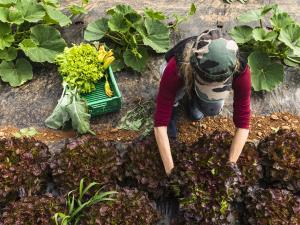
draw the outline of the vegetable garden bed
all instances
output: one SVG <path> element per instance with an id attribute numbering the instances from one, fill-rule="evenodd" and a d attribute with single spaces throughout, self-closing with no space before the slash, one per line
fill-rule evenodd
<path id="1" fill-rule="evenodd" d="M 130 224 L 156 225 L 163 218 L 162 210 L 158 210 L 159 205 L 154 204 L 167 199 L 176 199 L 179 203 L 179 210 L 173 217 L 172 224 L 269 224 L 265 221 L 280 222 L 295 225 L 300 223 L 299 204 L 299 186 L 292 184 L 299 184 L 300 180 L 298 176 L 300 172 L 299 164 L 300 138 L 299 133 L 292 131 L 279 131 L 279 133 L 271 135 L 261 141 L 257 148 L 251 143 L 247 144 L 238 163 L 238 168 L 226 165 L 228 151 L 232 137 L 228 132 L 216 132 L 210 135 L 205 135 L 192 145 L 172 143 L 172 147 L 176 166 L 170 177 L 166 177 L 153 136 L 125 143 L 119 142 L 105 143 L 94 137 L 84 137 L 72 140 L 66 146 L 60 153 L 53 156 L 47 153 L 47 147 L 33 139 L 5 139 L 1 141 L 0 167 L 6 171 L 1 177 L 1 184 L 6 185 L 0 190 L 7 190 L 2 195 L 0 225 L 21 224 L 50 224 L 55 224 L 51 218 L 56 212 L 66 212 L 67 208 L 63 203 L 67 192 L 77 188 L 81 178 L 85 177 L 87 183 L 95 181 L 105 185 L 105 190 L 117 191 L 116 202 L 108 203 L 103 202 L 92 206 L 84 212 L 81 224 L 124 224 L 124 221 L 131 221 Z M 292 157 L 284 164 L 280 163 L 283 159 L 288 160 L 284 154 L 292 150 Z M 273 168 L 283 172 L 279 173 L 272 173 L 271 180 L 268 171 Z M 253 208 L 255 204 L 261 204 L 261 210 Z M 28 187 L 28 182 L 30 177 L 34 178 Z M 272 150 L 275 154 L 266 154 Z M 21 179 L 26 174 L 27 180 Z M 274 167 L 275 163 L 281 167 Z M 287 174 L 283 178 L 280 174 Z"/>

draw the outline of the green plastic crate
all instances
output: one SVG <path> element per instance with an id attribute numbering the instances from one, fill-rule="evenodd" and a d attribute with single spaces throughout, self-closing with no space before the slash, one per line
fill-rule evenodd
<path id="1" fill-rule="evenodd" d="M 108 81 L 113 92 L 113 96 L 112 97 L 108 97 L 105 93 L 104 87 L 105 83 L 105 79 L 101 79 L 96 85 L 96 89 L 90 93 L 88 94 L 82 95 L 82 96 L 87 102 L 88 107 L 89 109 L 89 113 L 90 113 L 92 117 L 101 115 L 106 113 L 118 111 L 120 110 L 122 103 L 122 97 L 118 87 L 112 70 L 110 66 L 108 69 L 109 77 Z"/>

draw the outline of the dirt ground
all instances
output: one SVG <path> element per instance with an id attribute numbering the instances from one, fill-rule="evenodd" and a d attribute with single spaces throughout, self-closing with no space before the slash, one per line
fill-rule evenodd
<path id="1" fill-rule="evenodd" d="M 191 144 L 198 140 L 203 134 L 210 134 L 216 131 L 227 131 L 233 134 L 235 129 L 232 119 L 227 117 L 218 116 L 216 117 L 208 117 L 198 122 L 193 122 L 184 117 L 178 121 L 178 140 L 184 143 Z M 272 133 L 277 131 L 279 129 L 291 129 L 296 130 L 300 135 L 300 116 L 296 116 L 286 112 L 287 113 L 275 113 L 268 116 L 252 115 L 250 133 L 248 141 L 255 143 Z M 120 130 L 107 125 L 107 127 L 101 130 L 95 130 L 98 138 L 105 141 L 120 141 L 124 142 L 131 141 L 140 136 L 139 132 Z M 73 131 L 56 131 L 49 129 L 38 129 L 38 133 L 35 138 L 46 143 L 53 142 L 75 137 L 78 135 Z M 0 127 L 0 137 L 12 137 L 14 133 L 19 130 L 15 127 Z"/>

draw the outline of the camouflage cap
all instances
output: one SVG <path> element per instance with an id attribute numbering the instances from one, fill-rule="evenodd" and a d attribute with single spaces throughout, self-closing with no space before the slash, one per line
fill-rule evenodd
<path id="1" fill-rule="evenodd" d="M 227 40 L 221 37 L 220 33 L 216 30 L 212 30 L 205 34 L 199 36 L 194 44 L 191 55 L 190 60 L 192 66 L 197 73 L 203 78 L 207 80 L 215 81 L 219 81 L 224 80 L 231 76 L 234 72 L 235 66 L 236 68 L 238 45 L 232 40 Z"/>

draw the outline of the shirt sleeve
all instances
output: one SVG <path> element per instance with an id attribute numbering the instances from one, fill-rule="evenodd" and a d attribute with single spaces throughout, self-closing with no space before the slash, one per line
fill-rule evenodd
<path id="1" fill-rule="evenodd" d="M 240 74 L 234 78 L 233 83 L 234 97 L 233 110 L 234 108 L 233 115 L 233 120 L 236 127 L 239 128 L 249 129 L 250 123 L 251 111 L 250 107 L 251 87 L 251 74 L 250 70 L 248 66 L 246 66 L 245 70 Z"/>
<path id="2" fill-rule="evenodd" d="M 178 75 L 176 67 L 176 63 L 175 56 L 168 61 L 168 62 L 161 79 L 158 94 L 156 100 L 156 107 L 154 117 L 154 126 L 156 127 L 163 126 L 167 126 L 171 118 L 174 103 L 177 91 L 183 86 L 183 82 L 182 80 Z"/>

